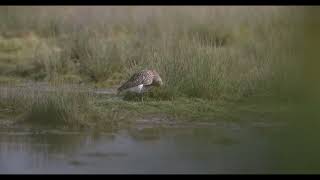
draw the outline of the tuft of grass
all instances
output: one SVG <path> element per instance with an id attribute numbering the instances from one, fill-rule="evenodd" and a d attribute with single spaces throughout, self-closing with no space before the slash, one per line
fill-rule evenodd
<path id="1" fill-rule="evenodd" d="M 12 119 L 12 121 L 20 121 L 36 125 L 55 126 L 62 127 L 79 128 L 83 127 L 92 128 L 97 128 L 102 127 L 104 130 L 113 128 L 118 125 L 115 121 L 118 115 L 111 115 L 114 111 L 103 111 L 95 106 L 93 100 L 94 96 L 86 90 L 87 91 L 74 91 L 72 87 L 67 89 L 50 87 L 47 89 L 40 86 L 30 87 L 24 87 L 20 88 L 12 86 L 12 87 L 3 88 L 0 92 L 0 107 L 7 110 L 6 114 L 8 118 Z"/>
<path id="2" fill-rule="evenodd" d="M 37 98 L 37 100 L 32 102 L 29 108 L 24 117 L 24 120 L 28 122 L 43 124 L 72 124 L 76 125 L 80 123 L 84 120 L 83 114 L 78 112 L 88 112 L 88 102 L 87 97 L 79 94 L 76 95 L 79 97 L 69 94 L 58 93 L 51 95 L 45 95 Z"/>

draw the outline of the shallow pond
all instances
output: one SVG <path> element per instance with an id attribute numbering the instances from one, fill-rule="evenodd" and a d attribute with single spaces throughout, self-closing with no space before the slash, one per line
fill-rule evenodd
<path id="1" fill-rule="evenodd" d="M 268 172 L 272 164 L 270 157 L 267 134 L 270 128 L 263 124 L 239 124 L 227 123 L 225 124 L 218 124 L 191 126 L 168 127 L 164 128 L 144 127 L 128 129 L 115 133 L 73 132 L 65 132 L 53 129 L 43 130 L 32 130 L 24 128 L 18 128 L 0 129 L 0 173 L 263 173 Z"/>

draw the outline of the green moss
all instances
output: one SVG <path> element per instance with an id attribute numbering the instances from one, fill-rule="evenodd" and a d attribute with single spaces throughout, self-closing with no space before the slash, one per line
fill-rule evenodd
<path id="1" fill-rule="evenodd" d="M 289 112 L 292 105 L 284 101 L 280 101 L 274 100 L 266 103 L 267 97 L 258 100 L 255 98 L 248 100 L 234 102 L 226 101 L 220 101 L 214 102 L 196 98 L 195 99 L 185 98 L 179 98 L 175 100 L 159 100 L 145 98 L 143 102 L 137 96 L 136 99 L 130 99 L 130 101 L 124 100 L 115 100 L 99 98 L 96 102 L 98 107 L 102 107 L 107 109 L 111 107 L 119 111 L 125 111 L 133 114 L 129 117 L 133 119 L 150 115 L 166 115 L 171 117 L 176 121 L 188 122 L 193 121 L 197 122 L 206 121 L 258 121 L 267 118 L 274 120 L 280 120 L 281 116 L 282 115 Z"/>

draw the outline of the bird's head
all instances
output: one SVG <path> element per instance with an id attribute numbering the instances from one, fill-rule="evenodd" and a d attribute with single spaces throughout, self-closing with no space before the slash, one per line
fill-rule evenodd
<path id="1" fill-rule="evenodd" d="M 154 70 L 152 70 L 153 74 L 153 83 L 157 86 L 162 86 L 163 84 L 163 82 L 158 72 Z"/>

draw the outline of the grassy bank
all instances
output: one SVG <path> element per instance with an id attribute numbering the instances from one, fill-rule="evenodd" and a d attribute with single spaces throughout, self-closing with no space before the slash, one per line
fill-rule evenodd
<path id="1" fill-rule="evenodd" d="M 114 131 L 119 129 L 128 128 L 137 125 L 142 122 L 149 124 L 165 126 L 169 124 L 202 123 L 232 122 L 241 123 L 281 123 L 286 117 L 297 105 L 290 102 L 277 99 L 268 99 L 265 97 L 253 97 L 235 101 L 228 101 L 222 100 L 216 101 L 204 100 L 200 98 L 194 98 L 180 97 L 173 100 L 156 100 L 147 96 L 142 103 L 136 96 L 129 99 L 125 99 L 112 95 L 101 95 L 91 92 L 87 89 L 79 90 L 79 86 L 65 88 L 60 86 L 48 86 L 48 92 L 44 91 L 41 87 L 36 85 L 28 87 L 16 87 L 14 84 L 12 87 L 2 88 L 0 92 L 0 123 L 7 126 L 29 124 L 33 126 L 45 126 L 63 128 L 77 128 L 75 129 L 89 128 Z M 77 89 L 80 91 L 73 91 Z"/>
<path id="2" fill-rule="evenodd" d="M 27 121 L 33 120 L 66 124 L 77 124 L 81 126 L 99 126 L 103 127 L 118 126 L 119 119 L 136 118 L 149 114 L 167 114 L 178 119 L 222 119 L 226 117 L 233 119 L 246 116 L 240 108 L 248 106 L 240 102 L 265 96 L 259 103 L 261 113 L 269 106 L 274 110 L 283 102 L 291 102 L 299 97 L 302 70 L 301 68 L 299 42 L 299 27 L 303 11 L 303 7 L 1 7 L 0 16 L 2 24 L 0 26 L 0 84 L 18 84 L 25 81 L 48 82 L 58 84 L 67 84 L 72 83 L 88 85 L 94 87 L 117 87 L 138 69 L 153 68 L 158 70 L 166 85 L 146 95 L 146 103 L 127 100 L 114 100 L 109 97 L 101 98 L 91 95 L 78 95 L 77 93 L 47 94 L 36 93 L 32 96 L 25 96 L 15 92 L 11 96 L 1 94 L 1 107 L 15 110 L 2 113 L 9 117 L 11 113 Z M 266 99 L 272 99 L 279 104 L 267 105 Z M 26 91 L 24 94 L 33 94 Z M 252 117 L 256 117 L 252 111 Z"/>
<path id="3" fill-rule="evenodd" d="M 207 99 L 215 99 L 223 97 L 231 99 L 260 94 L 280 94 L 284 96 L 295 92 L 293 87 L 299 79 L 299 64 L 297 58 L 296 42 L 298 22 L 303 9 L 286 7 L 147 7 L 8 7 L 2 7 L 1 14 L 2 19 L 0 45 L 0 57 L 1 81 L 5 82 L 9 81 L 8 77 L 15 79 L 28 79 L 38 81 L 57 81 L 83 83 L 90 83 L 100 86 L 108 87 L 117 86 L 136 71 L 145 68 L 154 68 L 158 70 L 165 81 L 166 85 L 158 95 L 164 98 L 184 96 Z"/>

